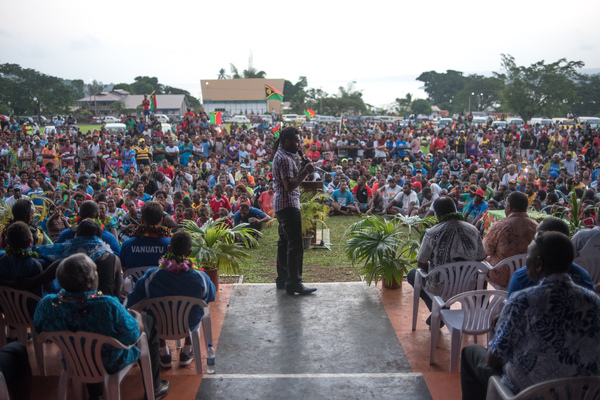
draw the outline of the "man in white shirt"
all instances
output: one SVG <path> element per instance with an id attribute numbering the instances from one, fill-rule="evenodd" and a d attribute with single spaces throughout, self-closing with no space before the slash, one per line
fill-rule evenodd
<path id="1" fill-rule="evenodd" d="M 392 201 L 391 200 L 386 208 L 386 214 L 394 215 L 399 214 L 409 216 L 416 214 L 419 207 L 419 201 L 416 192 L 411 189 L 411 184 L 405 183 L 402 188 L 402 192 L 397 194 L 395 198 Z"/>

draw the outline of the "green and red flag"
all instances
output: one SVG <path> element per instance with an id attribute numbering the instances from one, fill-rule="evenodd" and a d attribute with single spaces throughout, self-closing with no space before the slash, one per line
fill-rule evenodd
<path id="1" fill-rule="evenodd" d="M 271 86 L 267 85 L 265 85 L 266 97 L 267 100 L 276 100 L 283 101 L 284 96 L 283 93 Z"/>
<path id="2" fill-rule="evenodd" d="M 312 119 L 315 115 L 316 117 L 316 113 L 312 110 L 308 108 L 305 110 L 305 114 L 306 116 L 309 120 Z"/>
<path id="3" fill-rule="evenodd" d="M 274 136 L 274 137 L 278 137 L 280 134 L 281 128 L 281 124 L 278 124 L 277 126 L 272 129 Z"/>
<path id="4" fill-rule="evenodd" d="M 222 112 L 220 111 L 215 111 L 210 113 L 210 122 L 211 124 L 220 125 L 222 124 L 222 117 L 221 119 Z"/>
<path id="5" fill-rule="evenodd" d="M 155 111 L 156 113 L 157 107 L 156 94 L 154 90 L 150 96 L 150 111 L 154 113 Z"/>

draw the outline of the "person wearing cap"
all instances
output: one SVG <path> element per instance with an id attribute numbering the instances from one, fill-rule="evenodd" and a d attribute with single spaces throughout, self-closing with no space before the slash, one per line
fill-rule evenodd
<path id="1" fill-rule="evenodd" d="M 482 217 L 484 212 L 488 210 L 488 206 L 486 201 L 484 200 L 485 194 L 483 190 L 480 188 L 475 191 L 475 196 L 473 200 L 466 208 L 466 212 L 464 213 L 464 217 L 466 221 L 471 222 L 474 226 L 478 220 Z"/>
<path id="2" fill-rule="evenodd" d="M 152 149 L 146 145 L 146 141 L 145 138 L 140 138 L 138 142 L 138 146 L 134 147 L 135 153 L 135 159 L 137 163 L 139 170 L 143 171 L 145 166 L 150 166 L 152 159 Z"/>
<path id="3" fill-rule="evenodd" d="M 405 183 L 402 188 L 402 191 L 396 195 L 392 201 L 391 200 L 385 209 L 385 214 L 389 214 L 393 215 L 400 214 L 406 216 L 415 216 L 419 207 L 419 202 L 417 194 L 412 188 L 412 185 L 420 189 L 422 184 L 419 182 L 414 182 L 413 184 Z"/>
<path id="4" fill-rule="evenodd" d="M 573 157 L 573 153 L 571 152 L 567 152 L 563 161 L 562 159 L 562 165 L 564 165 L 560 168 L 565 168 L 569 176 L 573 176 L 576 174 L 577 170 L 577 162 Z"/>

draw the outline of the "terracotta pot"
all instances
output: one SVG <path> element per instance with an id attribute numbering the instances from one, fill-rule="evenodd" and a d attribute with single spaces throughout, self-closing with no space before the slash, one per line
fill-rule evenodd
<path id="1" fill-rule="evenodd" d="M 217 295 L 219 291 L 219 273 L 218 269 L 209 269 L 211 270 L 206 270 L 204 271 L 208 276 L 215 286 L 216 291 Z"/>
<path id="2" fill-rule="evenodd" d="M 385 278 L 382 278 L 382 287 L 385 289 L 395 290 L 401 288 L 402 286 L 402 281 L 398 282 L 394 277 L 393 281 L 390 284 L 386 283 Z"/>

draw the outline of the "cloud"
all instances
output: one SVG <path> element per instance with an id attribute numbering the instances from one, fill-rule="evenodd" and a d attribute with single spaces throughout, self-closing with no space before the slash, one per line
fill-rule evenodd
<path id="1" fill-rule="evenodd" d="M 4 37 L 8 37 L 10 36 L 8 32 L 2 29 L 0 29 L 0 36 Z"/>
<path id="2" fill-rule="evenodd" d="M 95 48 L 98 48 L 102 46 L 100 39 L 90 35 L 85 35 L 84 37 L 77 39 L 69 41 L 69 48 L 73 51 L 87 50 Z"/>

